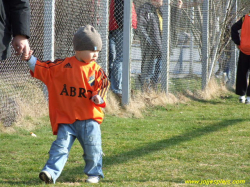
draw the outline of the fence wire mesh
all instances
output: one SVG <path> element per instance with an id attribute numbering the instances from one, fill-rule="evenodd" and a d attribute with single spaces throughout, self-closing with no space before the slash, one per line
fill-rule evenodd
<path id="1" fill-rule="evenodd" d="M 168 74 L 169 93 L 192 91 L 191 92 L 202 89 L 202 80 L 204 77 L 209 78 L 216 75 L 219 79 L 222 75 L 226 75 L 227 79 L 235 79 L 233 72 L 236 67 L 236 63 L 232 58 L 233 51 L 235 48 L 230 39 L 230 28 L 233 23 L 242 16 L 249 11 L 250 6 L 248 1 L 238 1 L 236 10 L 235 5 L 235 0 L 183 0 L 182 8 L 178 8 L 178 0 L 170 0 L 170 23 L 169 27 L 170 59 L 168 65 L 169 71 L 162 71 L 162 56 L 162 52 L 166 46 L 162 46 L 162 41 L 168 38 L 162 38 L 162 34 L 167 27 L 163 18 L 166 13 L 166 3 L 160 8 L 153 8 L 151 0 L 137 0 L 133 2 L 136 13 L 137 26 L 136 26 L 135 16 L 131 15 L 132 20 L 133 30 L 131 50 L 131 90 L 162 90 L 162 79 L 163 75 Z M 111 0 L 107 1 L 101 0 L 73 0 L 69 1 L 65 0 L 35 0 L 30 1 L 31 9 L 31 33 L 30 44 L 35 56 L 42 60 L 51 60 L 74 55 L 72 44 L 72 37 L 76 30 L 81 26 L 88 24 L 92 24 L 101 34 L 103 41 L 103 47 L 98 62 L 107 72 L 114 83 L 110 86 L 114 92 L 121 93 L 122 60 L 123 24 L 123 0 Z M 39 112 L 47 107 L 47 100 L 43 93 L 43 84 L 38 80 L 31 78 L 28 67 L 25 62 L 21 61 L 19 57 L 12 55 L 9 59 L 0 62 L 0 122 L 5 126 L 9 126 L 21 116 L 29 115 L 33 111 Z M 203 24 L 205 12 L 209 16 L 208 33 L 208 41 L 209 45 L 205 46 L 201 39 L 204 38 L 204 28 Z M 202 60 L 202 48 L 208 47 L 208 65 L 204 66 Z M 209 8 L 204 10 L 204 2 L 208 2 Z M 110 28 L 114 23 L 115 18 L 117 22 L 115 28 Z M 118 8 L 112 7 L 114 2 L 118 4 Z M 208 68 L 204 72 L 202 68 Z M 116 52 L 112 51 L 114 47 Z M 120 27 L 117 32 L 117 27 Z"/>
<path id="2" fill-rule="evenodd" d="M 166 46 L 161 46 L 160 43 L 169 38 L 163 38 L 162 31 L 167 29 L 167 25 L 163 23 L 163 29 L 161 24 L 162 18 L 166 12 L 164 3 L 168 1 L 163 1 L 163 6 L 158 8 L 154 5 L 156 1 L 146 0 L 138 0 L 136 3 L 138 22 L 137 34 L 133 42 L 132 48 L 132 63 L 131 72 L 135 78 L 135 84 L 134 88 L 142 88 L 142 90 L 162 90 L 161 77 L 164 77 L 164 74 L 168 74 L 168 90 L 170 93 L 191 91 L 192 92 L 202 88 L 202 80 L 209 81 L 211 77 L 215 76 L 225 83 L 234 83 L 236 63 L 232 58 L 231 54 L 235 47 L 231 39 L 230 29 L 233 23 L 242 16 L 249 10 L 249 4 L 245 1 L 238 1 L 237 8 L 235 6 L 235 0 L 224 1 L 222 0 L 211 0 L 207 1 L 195 0 L 183 0 L 182 8 L 178 8 L 178 0 L 170 0 L 170 37 L 169 41 L 170 45 L 170 59 L 167 65 L 169 72 L 163 71 L 162 66 L 163 65 L 161 53 Z M 208 48 L 207 51 L 208 60 L 206 65 L 202 62 L 203 48 Z M 204 28 L 204 22 L 207 17 L 209 21 L 208 28 Z M 201 39 L 207 37 L 209 39 L 206 47 Z M 203 6 L 206 1 L 209 7 Z M 206 30 L 209 36 L 204 35 Z M 207 14 L 206 18 L 203 16 Z"/>

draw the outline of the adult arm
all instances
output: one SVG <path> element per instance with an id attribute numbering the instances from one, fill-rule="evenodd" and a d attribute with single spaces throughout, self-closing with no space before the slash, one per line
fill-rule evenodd
<path id="1" fill-rule="evenodd" d="M 26 37 L 28 40 L 30 37 L 30 9 L 29 0 L 8 0 L 10 8 L 10 16 L 12 28 L 13 36 L 14 37 L 18 35 L 22 35 Z"/>
<path id="2" fill-rule="evenodd" d="M 240 19 L 240 20 L 233 24 L 231 28 L 231 37 L 234 43 L 239 46 L 240 44 L 240 39 L 239 30 L 241 30 L 243 22 L 244 16 Z"/>
<path id="3" fill-rule="evenodd" d="M 143 6 L 138 9 L 137 18 L 138 22 L 137 23 L 137 30 L 140 37 L 143 38 L 144 42 L 145 40 L 147 44 L 152 45 L 152 41 L 148 33 L 147 28 L 149 25 L 150 13 L 148 11 L 148 7 L 147 9 L 146 5 L 141 5 Z"/>
<path id="4" fill-rule="evenodd" d="M 30 37 L 30 7 L 29 0 L 8 0 L 9 5 L 10 9 L 10 19 L 12 30 L 13 35 L 13 39 L 12 44 L 15 50 L 17 55 L 19 55 L 23 53 L 27 55 L 28 54 L 30 49 L 29 45 L 28 40 Z"/>
<path id="5" fill-rule="evenodd" d="M 173 6 L 171 6 L 171 19 L 170 23 L 171 27 L 170 25 L 171 33 L 171 45 L 172 47 L 177 45 L 178 35 L 178 33 L 177 32 L 181 25 L 182 8 L 183 2 L 179 0 L 177 3 L 177 0 Z"/>

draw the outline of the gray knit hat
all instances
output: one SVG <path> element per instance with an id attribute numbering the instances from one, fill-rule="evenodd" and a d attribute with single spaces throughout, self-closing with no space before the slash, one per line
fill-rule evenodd
<path id="1" fill-rule="evenodd" d="M 73 41 L 74 50 L 77 51 L 89 50 L 94 51 L 98 50 L 101 51 L 102 46 L 102 42 L 101 37 L 97 30 L 92 26 L 90 25 L 85 25 L 87 26 L 80 27 L 76 33 L 74 34 Z"/>

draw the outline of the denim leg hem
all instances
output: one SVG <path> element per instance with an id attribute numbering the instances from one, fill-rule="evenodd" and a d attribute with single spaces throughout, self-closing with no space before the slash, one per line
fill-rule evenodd
<path id="1" fill-rule="evenodd" d="M 103 179 L 104 177 L 104 175 L 88 175 L 85 173 L 87 176 L 97 176 Z"/>
<path id="2" fill-rule="evenodd" d="M 122 91 L 114 90 L 111 91 L 115 94 L 122 94 Z"/>

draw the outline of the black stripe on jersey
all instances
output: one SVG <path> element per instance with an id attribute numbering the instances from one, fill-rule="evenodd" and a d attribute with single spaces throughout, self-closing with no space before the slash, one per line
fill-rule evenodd
<path id="1" fill-rule="evenodd" d="M 56 66 L 62 64 L 62 61 L 63 63 L 65 59 L 56 59 L 54 62 L 50 61 L 40 61 L 39 59 L 39 62 L 47 64 L 51 64 L 49 63 L 55 64 L 48 67 L 44 67 L 46 66 L 36 64 L 37 66 L 45 68 L 49 68 L 48 69 L 54 66 Z"/>

